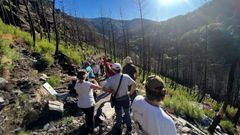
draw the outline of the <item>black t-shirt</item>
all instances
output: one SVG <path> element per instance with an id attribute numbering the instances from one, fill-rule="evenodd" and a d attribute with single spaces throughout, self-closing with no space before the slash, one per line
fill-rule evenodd
<path id="1" fill-rule="evenodd" d="M 124 74 L 128 74 L 133 80 L 135 80 L 134 75 L 137 71 L 135 66 L 132 64 L 126 64 L 123 68 L 123 72 Z"/>

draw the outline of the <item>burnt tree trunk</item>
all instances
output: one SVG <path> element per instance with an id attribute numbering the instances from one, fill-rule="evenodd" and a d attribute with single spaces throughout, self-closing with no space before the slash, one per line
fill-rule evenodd
<path id="1" fill-rule="evenodd" d="M 220 122 L 226 110 L 228 104 L 230 103 L 231 99 L 231 95 L 233 91 L 233 85 L 235 77 L 234 76 L 235 70 L 237 66 L 238 60 L 237 58 L 232 64 L 230 70 L 228 78 L 228 81 L 227 90 L 224 102 L 219 111 L 214 119 L 212 123 L 208 129 L 208 131 L 212 134 L 214 133 L 217 126 Z"/>
<path id="2" fill-rule="evenodd" d="M 14 26 L 16 26 L 16 24 L 13 14 L 11 2 L 12 1 L 8 0 L 9 10 L 10 8 L 11 19 Z"/>
<path id="3" fill-rule="evenodd" d="M 56 42 L 56 47 L 55 54 L 56 56 L 59 52 L 59 36 L 57 26 L 55 15 L 55 0 L 53 0 L 52 7 L 52 13 L 54 25 L 55 36 L 56 36 L 55 38 Z"/>
<path id="4" fill-rule="evenodd" d="M 42 18 L 44 26 L 45 29 L 46 27 L 47 33 L 48 42 L 50 43 L 51 39 L 50 32 L 50 27 L 45 16 L 45 13 L 43 5 L 42 0 L 40 0 L 41 11 L 42 13 Z"/>
<path id="5" fill-rule="evenodd" d="M 35 48 L 36 44 L 36 35 L 34 26 L 32 18 L 28 7 L 29 0 L 23 0 L 23 2 L 26 8 L 29 20 L 29 22 L 31 29 L 31 33 L 33 40 L 33 45 Z"/>

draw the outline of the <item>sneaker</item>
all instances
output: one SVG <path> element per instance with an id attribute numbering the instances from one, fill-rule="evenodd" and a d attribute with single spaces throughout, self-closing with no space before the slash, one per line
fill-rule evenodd
<path id="1" fill-rule="evenodd" d="M 122 128 L 121 130 L 120 128 L 116 130 L 116 135 L 122 135 Z"/>
<path id="2" fill-rule="evenodd" d="M 127 127 L 126 133 L 124 134 L 128 135 L 131 135 L 132 127 Z"/>
<path id="3" fill-rule="evenodd" d="M 130 133 L 132 132 L 127 130 L 125 134 L 126 135 L 133 135 Z"/>

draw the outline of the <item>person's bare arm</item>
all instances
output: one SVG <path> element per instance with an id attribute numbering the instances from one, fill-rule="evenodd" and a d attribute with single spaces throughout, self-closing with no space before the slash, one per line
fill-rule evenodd
<path id="1" fill-rule="evenodd" d="M 77 80 L 77 77 L 75 76 L 69 76 L 66 78 L 66 82 L 67 81 Z"/>
<path id="2" fill-rule="evenodd" d="M 136 82 L 135 82 L 131 85 L 131 89 L 129 94 L 132 95 L 136 89 Z"/>
<path id="3" fill-rule="evenodd" d="M 112 93 L 114 91 L 111 89 L 109 89 L 105 87 L 104 86 L 102 90 L 106 92 Z"/>
<path id="4" fill-rule="evenodd" d="M 91 84 L 91 88 L 94 89 L 102 89 L 102 87 L 97 84 Z"/>

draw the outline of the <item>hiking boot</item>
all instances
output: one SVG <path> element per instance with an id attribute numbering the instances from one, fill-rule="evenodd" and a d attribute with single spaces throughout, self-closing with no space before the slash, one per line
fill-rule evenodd
<path id="1" fill-rule="evenodd" d="M 120 128 L 116 130 L 116 135 L 122 135 L 122 128 L 121 130 Z"/>
<path id="2" fill-rule="evenodd" d="M 130 127 L 128 127 L 125 134 L 127 135 L 131 135 L 132 128 Z"/>
<path id="3" fill-rule="evenodd" d="M 132 135 L 131 132 L 132 131 L 126 131 L 125 135 Z"/>

